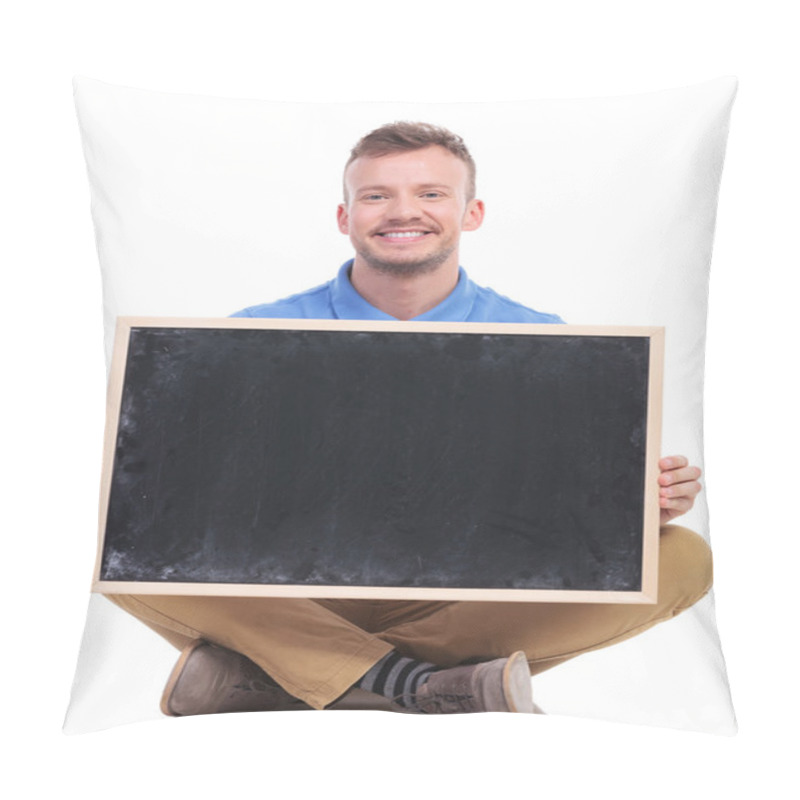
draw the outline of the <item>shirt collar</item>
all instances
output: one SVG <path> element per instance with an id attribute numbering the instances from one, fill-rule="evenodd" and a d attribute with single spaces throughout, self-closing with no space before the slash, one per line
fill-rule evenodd
<path id="1" fill-rule="evenodd" d="M 349 273 L 353 263 L 352 259 L 342 265 L 331 284 L 331 296 L 334 313 L 338 319 L 368 320 L 395 320 L 395 318 L 372 305 L 355 290 L 350 281 Z M 424 313 L 413 318 L 414 321 L 465 321 L 472 309 L 477 290 L 475 285 L 468 277 L 463 268 L 459 267 L 459 275 L 456 287 L 441 303 Z"/>

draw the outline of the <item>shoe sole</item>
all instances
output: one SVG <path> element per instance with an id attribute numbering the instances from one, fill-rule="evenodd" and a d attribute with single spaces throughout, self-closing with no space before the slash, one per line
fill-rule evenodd
<path id="1" fill-rule="evenodd" d="M 535 713 L 535 707 L 533 702 L 530 672 L 526 655 L 521 651 L 517 651 L 509 657 L 503 671 L 502 683 L 504 695 L 510 712 L 519 713 Z"/>
<path id="2" fill-rule="evenodd" d="M 170 708 L 170 701 L 179 679 L 188 660 L 197 648 L 203 646 L 207 646 L 207 642 L 201 639 L 198 639 L 193 641 L 182 650 L 178 659 L 171 672 L 161 698 L 160 705 L 160 709 L 163 714 L 167 716 L 177 717 L 182 715 L 174 713 Z"/>

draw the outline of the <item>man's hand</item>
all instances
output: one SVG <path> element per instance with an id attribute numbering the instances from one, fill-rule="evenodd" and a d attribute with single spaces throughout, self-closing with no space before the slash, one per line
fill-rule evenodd
<path id="1" fill-rule="evenodd" d="M 667 524 L 675 518 L 687 512 L 692 508 L 695 498 L 701 490 L 701 485 L 698 481 L 701 475 L 701 470 L 697 467 L 689 465 L 688 460 L 682 456 L 670 456 L 662 458 L 659 462 L 660 474 L 658 480 L 660 488 L 659 492 L 660 520 L 661 525 Z"/>

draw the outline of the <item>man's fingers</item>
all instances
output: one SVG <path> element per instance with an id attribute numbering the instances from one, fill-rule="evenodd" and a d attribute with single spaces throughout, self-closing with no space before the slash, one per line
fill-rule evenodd
<path id="1" fill-rule="evenodd" d="M 694 501 L 694 497 L 680 497 L 676 498 L 660 497 L 659 500 L 659 505 L 661 509 L 668 509 L 678 511 L 684 513 L 692 508 Z"/>
<path id="2" fill-rule="evenodd" d="M 659 495 L 662 500 L 676 500 L 682 498 L 694 499 L 698 495 L 701 490 L 701 484 L 697 481 L 688 481 L 664 487 L 663 485 L 659 490 Z"/>
<path id="3" fill-rule="evenodd" d="M 667 456 L 659 460 L 659 466 L 661 473 L 658 478 L 659 486 L 659 504 L 661 511 L 661 523 L 665 524 L 675 518 L 687 512 L 693 507 L 695 499 L 702 487 L 698 480 L 701 476 L 701 471 L 698 467 L 689 465 L 688 459 L 683 456 Z"/>
<path id="4" fill-rule="evenodd" d="M 701 475 L 701 471 L 698 467 L 692 466 L 685 467 L 663 472 L 659 475 L 658 481 L 661 486 L 669 486 L 686 482 L 697 481 Z"/>
<path id="5" fill-rule="evenodd" d="M 663 471 L 671 470 L 685 467 L 689 465 L 688 459 L 684 456 L 676 455 L 674 456 L 670 456 L 664 457 L 659 460 L 659 469 Z"/>

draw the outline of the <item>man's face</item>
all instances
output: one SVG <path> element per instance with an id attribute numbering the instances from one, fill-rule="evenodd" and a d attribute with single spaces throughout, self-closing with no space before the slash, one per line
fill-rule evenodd
<path id="1" fill-rule="evenodd" d="M 482 223 L 484 206 L 480 200 L 466 200 L 468 169 L 465 163 L 442 147 L 432 146 L 423 149 L 371 158 L 359 158 L 351 163 L 345 174 L 346 202 L 339 206 L 337 217 L 340 231 L 350 237 L 358 260 L 379 271 L 396 275 L 407 276 L 431 272 L 446 264 L 457 266 L 460 234 L 462 230 L 474 230 Z"/>

